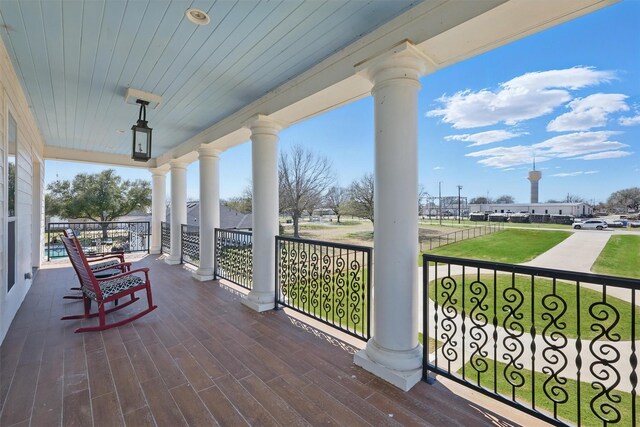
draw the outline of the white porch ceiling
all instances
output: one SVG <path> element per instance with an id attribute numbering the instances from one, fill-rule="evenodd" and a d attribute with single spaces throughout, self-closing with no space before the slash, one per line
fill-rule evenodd
<path id="1" fill-rule="evenodd" d="M 148 166 L 160 165 L 172 158 L 189 155 L 200 144 L 217 140 L 222 149 L 246 140 L 248 133 L 241 128 L 244 120 L 254 114 L 269 114 L 292 123 L 367 94 L 370 84 L 354 74 L 355 66 L 408 38 L 432 58 L 434 70 L 612 3 L 616 0 L 285 0 L 281 1 L 237 0 L 1 0 L 0 5 L 0 33 L 45 140 L 46 156 L 145 166 L 130 161 L 130 129 L 137 118 L 137 106 L 124 103 L 124 93 L 130 87 L 163 96 L 159 107 L 146 113 L 153 130 L 153 157 Z M 197 26 L 186 19 L 184 13 L 190 7 L 200 8 L 211 15 L 211 25 Z"/>

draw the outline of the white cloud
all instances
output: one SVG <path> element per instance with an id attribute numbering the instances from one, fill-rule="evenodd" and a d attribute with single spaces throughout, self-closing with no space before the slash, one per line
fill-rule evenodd
<path id="1" fill-rule="evenodd" d="M 625 157 L 633 154 L 632 152 L 622 151 L 604 151 L 606 152 L 601 152 L 593 154 L 590 154 L 577 158 L 583 160 L 596 160 L 616 158 Z"/>
<path id="2" fill-rule="evenodd" d="M 468 153 L 467 157 L 480 157 L 479 163 L 488 166 L 499 168 L 506 168 L 521 165 L 527 165 L 531 163 L 535 154 L 536 164 L 555 158 L 571 158 L 589 160 L 618 157 L 630 154 L 622 154 L 627 152 L 619 150 L 628 145 L 609 139 L 621 132 L 611 131 L 599 131 L 597 132 L 580 132 L 557 136 L 542 142 L 528 146 L 499 147 Z"/>
<path id="3" fill-rule="evenodd" d="M 524 135 L 528 135 L 528 132 L 513 132 L 505 130 L 493 130 L 472 134 L 466 134 L 450 135 L 445 137 L 445 140 L 449 141 L 453 140 L 455 141 L 474 142 L 468 146 L 479 146 L 507 140 Z"/>
<path id="4" fill-rule="evenodd" d="M 570 90 L 574 90 L 607 82 L 615 78 L 615 73 L 608 71 L 598 71 L 591 67 L 583 67 L 527 73 L 501 84 L 499 90 L 494 92 L 488 89 L 484 89 L 477 91 L 465 90 L 450 96 L 443 96 L 437 100 L 444 106 L 427 112 L 427 117 L 440 117 L 443 122 L 451 124 L 455 129 L 472 128 L 493 125 L 501 122 L 511 125 L 550 113 L 559 106 L 571 100 Z"/>
<path id="5" fill-rule="evenodd" d="M 579 98 L 572 101 L 568 104 L 570 111 L 559 116 L 547 124 L 547 131 L 563 132 L 561 131 L 582 131 L 591 129 L 595 127 L 601 127 L 606 125 L 610 114 L 619 111 L 628 111 L 629 108 L 625 102 L 627 96 L 622 94 L 610 94 L 596 93 L 583 98 Z"/>
<path id="6" fill-rule="evenodd" d="M 437 166 L 432 169 L 434 170 L 441 170 L 445 169 L 445 168 L 441 166 Z"/>
<path id="7" fill-rule="evenodd" d="M 572 177 L 576 176 L 594 174 L 599 172 L 597 171 L 576 171 L 578 172 L 562 173 L 553 174 L 550 176 L 557 177 Z"/>
<path id="8" fill-rule="evenodd" d="M 599 131 L 595 132 L 579 132 L 557 136 L 540 143 L 531 146 L 536 150 L 545 150 L 545 154 L 560 158 L 565 158 L 588 154 L 600 151 L 614 150 L 626 147 L 628 145 L 615 141 L 610 141 L 609 138 L 620 133 L 613 131 Z"/>
<path id="9" fill-rule="evenodd" d="M 556 177 L 572 177 L 581 175 L 584 173 L 581 171 L 577 171 L 579 172 L 563 173 L 559 173 L 551 175 L 551 176 Z"/>
<path id="10" fill-rule="evenodd" d="M 624 126 L 631 126 L 640 125 L 640 114 L 637 114 L 639 115 L 628 117 L 623 117 L 619 119 L 619 123 Z"/>

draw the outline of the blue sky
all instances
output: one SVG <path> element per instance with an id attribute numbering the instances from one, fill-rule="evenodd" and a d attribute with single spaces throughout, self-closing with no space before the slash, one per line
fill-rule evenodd
<path id="1" fill-rule="evenodd" d="M 485 195 L 495 198 L 505 194 L 513 195 L 518 202 L 528 202 L 530 185 L 526 178 L 533 156 L 543 175 L 540 185 L 540 201 L 565 198 L 568 192 L 594 202 L 603 201 L 614 191 L 640 185 L 640 31 L 640 0 L 627 0 L 594 13 L 457 64 L 422 78 L 419 99 L 419 180 L 430 194 L 436 195 L 441 181 L 443 195 L 457 195 L 457 185 L 463 185 L 462 195 L 470 197 Z M 285 129 L 281 132 L 280 149 L 285 150 L 297 143 L 331 159 L 339 184 L 345 186 L 373 169 L 373 103 L 370 97 Z M 238 195 L 251 181 L 251 147 L 246 143 L 222 153 L 220 166 L 222 198 Z M 46 183 L 58 178 L 71 179 L 77 172 L 98 172 L 103 166 L 46 161 Z M 188 169 L 188 197 L 198 199 L 198 166 L 196 161 Z M 120 175 L 129 179 L 150 179 L 150 174 L 143 170 L 116 168 Z"/>

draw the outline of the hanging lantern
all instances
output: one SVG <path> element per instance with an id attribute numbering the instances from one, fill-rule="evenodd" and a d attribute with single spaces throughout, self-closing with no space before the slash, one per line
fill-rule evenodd
<path id="1" fill-rule="evenodd" d="M 132 160 L 147 162 L 151 157 L 152 129 L 148 127 L 146 119 L 146 107 L 149 103 L 148 101 L 137 99 L 136 103 L 140 104 L 140 109 L 138 121 L 132 128 L 133 135 L 132 148 Z"/>

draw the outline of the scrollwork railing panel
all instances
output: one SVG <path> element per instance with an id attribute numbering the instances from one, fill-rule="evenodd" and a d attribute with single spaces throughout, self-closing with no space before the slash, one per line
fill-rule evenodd
<path id="1" fill-rule="evenodd" d="M 364 247 L 281 237 L 276 237 L 277 273 L 276 295 L 278 304 L 289 307 L 332 326 L 354 336 L 365 340 L 370 337 L 370 285 L 371 249 Z"/>
<path id="2" fill-rule="evenodd" d="M 636 349 L 640 327 L 640 307 L 637 303 L 640 292 L 640 281 L 636 280 L 428 255 L 423 255 L 424 278 L 423 331 L 426 339 L 427 335 L 439 341 L 434 352 L 424 352 L 423 376 L 426 380 L 431 372 L 451 378 L 471 388 L 555 425 L 574 424 L 579 425 L 640 426 L 637 404 L 638 360 Z"/>

